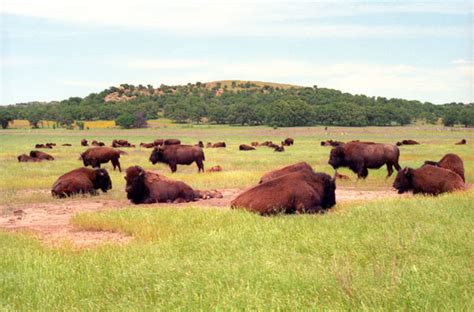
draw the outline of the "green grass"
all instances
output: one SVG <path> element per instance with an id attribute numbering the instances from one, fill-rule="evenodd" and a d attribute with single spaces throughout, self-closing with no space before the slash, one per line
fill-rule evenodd
<path id="1" fill-rule="evenodd" d="M 47 247 L 30 235 L 0 232 L 0 310 L 243 310 L 443 310 L 468 311 L 473 309 L 473 267 L 474 189 L 433 198 L 420 196 L 338 204 L 329 214 L 263 217 L 242 211 L 204 207 L 180 207 L 128 206 L 121 210 L 77 214 L 72 221 L 77 228 L 85 230 L 103 230 L 127 233 L 134 239 L 125 246 L 109 245 L 91 249 L 78 250 L 68 245 Z M 184 181 L 197 188 L 242 188 L 254 185 L 265 171 L 299 161 L 307 161 L 319 171 L 334 172 L 327 164 L 329 149 L 319 146 L 319 141 L 330 138 L 344 141 L 357 139 L 391 143 L 408 138 L 420 141 L 422 145 L 401 147 L 400 163 L 404 166 L 419 166 L 426 159 L 436 160 L 446 153 L 455 152 L 464 159 L 467 183 L 474 182 L 474 150 L 471 145 L 457 146 L 452 144 L 462 138 L 473 141 L 474 131 L 467 129 L 449 131 L 432 127 L 382 128 L 330 128 L 328 133 L 319 128 L 214 127 L 205 125 L 167 129 L 66 131 L 62 130 L 0 130 L 0 182 L 1 214 L 8 214 L 19 204 L 56 202 L 48 192 L 57 176 L 82 165 L 77 156 L 85 149 L 77 145 L 83 137 L 109 143 L 115 138 L 125 138 L 136 144 L 161 137 L 180 138 L 185 143 L 227 141 L 227 149 L 206 149 L 206 167 L 219 164 L 225 169 L 223 173 L 197 174 L 195 166 L 181 166 L 172 178 Z M 58 160 L 42 163 L 18 163 L 15 156 L 33 149 L 35 142 L 73 143 L 73 147 L 57 147 L 50 151 Z M 368 179 L 355 184 L 355 175 L 346 169 L 340 171 L 353 179 L 348 182 L 338 182 L 338 187 L 355 187 L 359 189 L 389 189 L 394 178 L 385 180 L 385 168 L 370 171 Z M 265 147 L 252 152 L 238 152 L 237 145 L 267 139 L 278 141 L 288 136 L 295 137 L 296 144 L 284 153 L 276 153 Z M 121 157 L 123 168 L 136 164 L 171 175 L 164 165 L 153 166 L 148 160 L 150 149 L 125 149 L 129 154 Z M 99 197 L 106 199 L 125 199 L 123 174 L 112 171 L 110 164 L 105 164 L 113 181 L 113 190 Z"/>

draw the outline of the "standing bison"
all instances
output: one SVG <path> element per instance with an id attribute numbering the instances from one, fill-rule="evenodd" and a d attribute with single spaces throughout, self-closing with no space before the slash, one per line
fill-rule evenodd
<path id="1" fill-rule="evenodd" d="M 430 165 L 425 165 L 418 169 L 406 168 L 399 171 L 393 184 L 393 188 L 397 189 L 399 194 L 412 190 L 414 195 L 419 193 L 424 194 L 436 195 L 447 192 L 464 189 L 464 183 L 460 176 L 454 172 L 450 170 Z"/>
<path id="2" fill-rule="evenodd" d="M 340 167 L 349 167 L 353 172 L 357 174 L 358 178 L 366 178 L 368 175 L 368 169 L 377 169 L 386 164 L 388 173 L 387 177 L 391 176 L 393 172 L 393 165 L 398 172 L 401 168 L 399 164 L 399 148 L 390 144 L 382 144 L 367 142 L 349 142 L 344 145 L 333 148 L 330 153 L 330 158 L 328 162 L 336 171 Z"/>
<path id="3" fill-rule="evenodd" d="M 108 172 L 104 169 L 100 169 L 78 168 L 67 173 L 59 177 L 55 183 L 53 184 L 51 192 L 53 196 L 62 197 L 70 196 L 74 194 L 85 193 L 89 193 L 93 195 L 97 195 L 97 190 L 100 189 L 104 192 L 112 188 L 112 183 Z"/>
<path id="4" fill-rule="evenodd" d="M 205 199 L 215 197 L 222 197 L 220 193 L 216 192 L 200 191 L 194 190 L 188 185 L 180 181 L 175 181 L 158 174 L 152 172 L 146 171 L 142 168 L 138 166 L 128 167 L 126 171 L 126 186 L 127 198 L 136 204 L 145 204 L 167 202 L 173 202 L 177 203 L 194 201 L 202 198 Z"/>
<path id="5" fill-rule="evenodd" d="M 189 165 L 195 162 L 198 168 L 198 172 L 204 172 L 204 166 L 203 162 L 205 158 L 203 150 L 199 146 L 183 145 L 166 145 L 162 146 L 155 147 L 151 154 L 149 159 L 152 164 L 155 164 L 159 162 L 167 164 L 170 168 L 172 172 L 176 172 L 178 163 L 180 165 Z"/>
<path id="6" fill-rule="evenodd" d="M 299 170 L 279 177 L 258 185 L 244 192 L 231 202 L 231 207 L 236 209 L 240 207 L 263 215 L 268 215 L 280 213 L 314 213 L 323 212 L 335 205 L 336 201 L 335 192 L 336 186 L 334 181 L 329 175 L 322 173 L 316 173 L 311 170 Z"/>
<path id="7" fill-rule="evenodd" d="M 83 160 L 84 166 L 91 166 L 94 168 L 100 168 L 100 164 L 105 163 L 111 161 L 114 171 L 117 166 L 121 173 L 121 168 L 119 160 L 121 154 L 127 154 L 120 150 L 115 149 L 108 147 L 95 147 L 88 149 L 84 152 L 80 154 L 80 158 Z"/>
<path id="8" fill-rule="evenodd" d="M 425 165 L 431 165 L 439 167 L 450 170 L 458 174 L 462 179 L 465 183 L 464 168 L 463 162 L 462 160 L 458 155 L 454 154 L 447 154 L 441 158 L 441 160 L 437 162 L 433 161 L 425 161 Z"/>

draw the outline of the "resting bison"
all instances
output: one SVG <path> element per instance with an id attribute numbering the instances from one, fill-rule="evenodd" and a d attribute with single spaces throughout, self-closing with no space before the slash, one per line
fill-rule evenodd
<path id="1" fill-rule="evenodd" d="M 165 145 L 163 146 L 155 147 L 150 156 L 149 160 L 154 164 L 159 162 L 168 164 L 172 172 L 176 172 L 178 163 L 180 165 L 189 165 L 195 162 L 198 168 L 198 172 L 203 171 L 204 173 L 204 166 L 203 162 L 205 158 L 203 150 L 199 146 L 181 145 Z"/>
<path id="2" fill-rule="evenodd" d="M 281 146 L 279 146 L 275 147 L 274 151 L 277 152 L 284 152 L 285 150 L 283 145 Z"/>
<path id="3" fill-rule="evenodd" d="M 446 169 L 450 170 L 458 174 L 462 179 L 465 183 L 464 168 L 463 162 L 462 160 L 458 155 L 454 154 L 446 154 L 446 155 L 442 157 L 440 161 L 437 162 L 433 161 L 425 161 L 425 165 L 431 165 L 440 167 Z"/>
<path id="4" fill-rule="evenodd" d="M 181 144 L 181 141 L 178 139 L 168 139 L 164 140 L 162 139 L 158 139 L 154 141 L 155 146 L 168 145 L 177 145 Z"/>
<path id="5" fill-rule="evenodd" d="M 67 143 L 63 143 L 65 144 L 62 144 L 62 146 L 72 146 L 72 144 Z"/>
<path id="6" fill-rule="evenodd" d="M 112 147 L 135 147 L 135 145 L 130 143 L 126 140 L 120 139 L 114 139 L 112 142 Z"/>
<path id="7" fill-rule="evenodd" d="M 47 148 L 52 149 L 53 147 L 52 145 L 44 144 L 37 144 L 36 143 L 35 148 Z"/>
<path id="8" fill-rule="evenodd" d="M 224 148 L 226 147 L 226 143 L 224 142 L 216 142 L 218 143 L 214 143 L 212 146 L 212 148 Z"/>
<path id="9" fill-rule="evenodd" d="M 59 177 L 55 183 L 53 184 L 51 192 L 53 196 L 62 197 L 70 196 L 74 194 L 83 193 L 89 193 L 93 195 L 97 195 L 97 190 L 100 189 L 104 192 L 112 188 L 112 183 L 108 172 L 104 169 L 100 169 L 78 168 L 67 173 Z"/>
<path id="10" fill-rule="evenodd" d="M 140 147 L 149 148 L 154 148 L 155 145 L 153 141 L 152 143 L 140 143 Z"/>
<path id="11" fill-rule="evenodd" d="M 331 151 L 328 163 L 336 170 L 340 167 L 349 167 L 353 172 L 357 174 L 358 178 L 366 178 L 368 174 L 368 169 L 377 169 L 384 165 L 387 166 L 388 173 L 387 177 L 391 176 L 393 172 L 393 167 L 394 165 L 397 171 L 401 169 L 398 162 L 399 158 L 399 150 L 396 146 L 389 144 L 368 143 L 362 142 L 350 142 L 342 146 L 334 147 Z"/>
<path id="12" fill-rule="evenodd" d="M 91 144 L 93 146 L 105 146 L 105 143 L 103 142 L 99 142 L 95 140 L 93 140 Z"/>
<path id="13" fill-rule="evenodd" d="M 256 141 L 252 142 L 251 141 L 251 146 L 256 147 L 260 146 L 258 145 L 260 144 Z"/>
<path id="14" fill-rule="evenodd" d="M 82 139 L 81 142 L 81 146 L 88 146 L 88 141 L 86 139 Z"/>
<path id="15" fill-rule="evenodd" d="M 231 207 L 236 208 L 240 207 L 264 215 L 280 213 L 312 213 L 323 212 L 336 204 L 335 193 L 336 186 L 334 181 L 329 175 L 322 173 L 317 173 L 307 170 L 302 170 L 287 174 L 258 185 L 244 192 L 231 202 Z"/>
<path id="16" fill-rule="evenodd" d="M 136 204 L 142 203 L 146 204 L 164 202 L 187 202 L 197 200 L 201 198 L 205 199 L 215 197 L 223 197 L 220 193 L 216 192 L 202 191 L 194 190 L 188 185 L 180 181 L 175 181 L 158 174 L 152 172 L 146 171 L 142 168 L 138 166 L 128 167 L 126 171 L 126 186 L 127 198 Z"/>
<path id="17" fill-rule="evenodd" d="M 28 155 L 24 154 L 17 156 L 18 162 L 38 162 L 42 160 L 42 159 L 32 157 Z"/>
<path id="18" fill-rule="evenodd" d="M 261 142 L 260 146 L 267 146 L 274 143 L 271 142 L 273 141 L 266 141 L 262 143 Z"/>
<path id="19" fill-rule="evenodd" d="M 286 138 L 285 140 L 281 142 L 282 146 L 289 146 L 294 144 L 294 139 L 292 138 Z"/>
<path id="20" fill-rule="evenodd" d="M 43 160 L 54 160 L 54 157 L 46 153 L 39 151 L 30 151 L 30 156 L 34 158 L 37 158 Z"/>
<path id="21" fill-rule="evenodd" d="M 278 147 L 279 147 L 279 146 L 273 143 L 271 143 L 267 145 L 266 146 L 274 149 Z"/>
<path id="22" fill-rule="evenodd" d="M 84 152 L 80 154 L 81 159 L 83 160 L 84 166 L 91 166 L 94 168 L 100 168 L 100 164 L 105 163 L 111 161 L 114 171 L 117 166 L 121 173 L 121 169 L 119 159 L 121 154 L 126 154 L 125 152 L 108 147 L 96 147 L 94 148 L 89 148 Z"/>
<path id="23" fill-rule="evenodd" d="M 450 170 L 430 165 L 425 165 L 418 169 L 406 168 L 399 171 L 393 184 L 393 188 L 397 189 L 399 194 L 412 190 L 414 194 L 418 193 L 436 195 L 446 192 L 451 192 L 451 191 L 464 189 L 464 183 L 459 175 Z"/>
<path id="24" fill-rule="evenodd" d="M 462 139 L 462 140 L 454 144 L 457 145 L 463 145 L 467 144 L 467 143 L 466 139 Z"/>
<path id="25" fill-rule="evenodd" d="M 212 143 L 211 142 L 207 142 L 206 147 L 207 148 L 212 148 Z"/>
<path id="26" fill-rule="evenodd" d="M 312 168 L 308 163 L 304 162 L 300 162 L 300 163 L 293 164 L 267 173 L 260 178 L 259 184 L 267 182 L 271 180 L 282 176 L 290 173 L 307 170 L 311 172 L 313 172 Z"/>
<path id="27" fill-rule="evenodd" d="M 420 143 L 416 141 L 410 139 L 408 140 L 402 140 L 401 142 L 397 142 L 396 144 L 397 146 L 406 145 L 419 145 Z"/>
<path id="28" fill-rule="evenodd" d="M 219 165 L 215 165 L 217 166 L 214 166 L 206 170 L 208 172 L 218 172 L 222 171 L 222 167 Z"/>
<path id="29" fill-rule="evenodd" d="M 241 151 L 244 151 L 255 150 L 255 148 L 251 146 L 245 144 L 241 144 L 239 147 L 240 152 Z"/>

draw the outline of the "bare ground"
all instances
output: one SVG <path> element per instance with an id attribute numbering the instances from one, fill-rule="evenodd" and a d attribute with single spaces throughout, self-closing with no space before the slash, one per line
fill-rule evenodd
<path id="1" fill-rule="evenodd" d="M 35 235 L 48 246 L 57 246 L 68 242 L 75 248 L 87 248 L 109 243 L 118 244 L 126 244 L 133 238 L 120 233 L 101 231 L 83 231 L 74 228 L 70 221 L 75 214 L 82 212 L 89 212 L 119 209 L 131 205 L 127 200 L 107 200 L 87 197 L 71 200 L 58 200 L 52 203 L 24 204 L 15 206 L 13 212 L 0 217 L 0 229 L 15 232 L 29 232 Z M 394 191 L 385 189 L 368 191 L 351 188 L 337 188 L 336 195 L 338 202 L 365 201 L 401 196 Z M 192 202 L 192 206 L 214 207 L 225 208 L 229 207 L 231 201 L 243 190 L 237 189 L 225 189 L 220 191 L 224 197 Z M 152 208 L 170 204 L 154 204 L 146 207 Z M 182 203 L 175 206 L 184 207 L 190 203 Z M 4 208 L 0 206 L 0 211 Z"/>

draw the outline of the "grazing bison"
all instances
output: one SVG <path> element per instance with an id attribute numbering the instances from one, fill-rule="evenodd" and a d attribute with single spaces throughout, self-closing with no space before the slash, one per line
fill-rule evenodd
<path id="1" fill-rule="evenodd" d="M 81 146 L 88 146 L 88 141 L 86 139 L 82 139 L 81 142 Z"/>
<path id="2" fill-rule="evenodd" d="M 282 146 L 289 146 L 294 144 L 294 139 L 292 138 L 286 138 L 285 140 L 281 142 Z"/>
<path id="3" fill-rule="evenodd" d="M 138 166 L 128 167 L 126 171 L 126 186 L 127 198 L 136 204 L 145 204 L 165 202 L 173 202 L 177 203 L 182 202 L 188 202 L 197 200 L 201 198 L 205 199 L 215 197 L 223 196 L 217 192 L 201 191 L 193 190 L 190 186 L 180 181 L 175 181 L 158 174 L 152 172 L 146 171 L 142 168 Z"/>
<path id="4" fill-rule="evenodd" d="M 277 152 L 284 152 L 285 150 L 283 145 L 281 146 L 277 146 L 274 151 Z"/>
<path id="5" fill-rule="evenodd" d="M 393 184 L 393 188 L 397 189 L 399 194 L 412 190 L 414 194 L 419 194 L 417 193 L 436 195 L 447 192 L 464 189 L 464 183 L 461 177 L 453 171 L 446 169 L 430 165 L 425 165 L 418 169 L 405 168 L 399 171 Z"/>
<path id="6" fill-rule="evenodd" d="M 154 164 L 158 162 L 165 163 L 169 166 L 172 172 L 176 172 L 177 168 L 177 165 L 189 165 L 195 162 L 198 168 L 198 172 L 203 171 L 204 173 L 204 166 L 203 162 L 205 158 L 203 150 L 199 146 L 181 145 L 165 145 L 163 146 L 155 147 L 150 156 L 149 160 Z"/>
<path id="7" fill-rule="evenodd" d="M 72 146 L 72 144 L 67 143 L 63 143 L 65 144 L 62 144 L 62 146 Z"/>
<path id="8" fill-rule="evenodd" d="M 95 140 L 93 140 L 91 144 L 93 146 L 105 146 L 105 143 L 103 142 L 99 142 Z"/>
<path id="9" fill-rule="evenodd" d="M 29 156 L 29 155 L 24 154 L 17 156 L 18 162 L 40 162 L 42 159 L 37 158 Z"/>
<path id="10" fill-rule="evenodd" d="M 458 155 L 454 154 L 446 154 L 446 155 L 442 157 L 440 161 L 437 162 L 433 161 L 425 161 L 424 165 L 431 165 L 439 167 L 450 170 L 458 174 L 462 179 L 465 183 L 464 168 L 463 162 L 462 160 Z"/>
<path id="11" fill-rule="evenodd" d="M 30 151 L 30 156 L 34 158 L 37 158 L 43 160 L 54 160 L 54 157 L 46 153 L 39 151 Z"/>
<path id="12" fill-rule="evenodd" d="M 401 169 L 398 162 L 399 158 L 399 149 L 395 145 L 387 144 L 370 143 L 362 142 L 349 142 L 342 146 L 334 147 L 331 151 L 328 163 L 336 170 L 340 167 L 349 167 L 353 172 L 357 174 L 358 178 L 366 178 L 368 174 L 368 169 L 377 169 L 386 164 L 388 173 L 387 177 L 391 176 L 393 172 L 393 167 L 394 165 L 397 171 Z"/>
<path id="13" fill-rule="evenodd" d="M 244 151 L 255 150 L 255 148 L 251 146 L 245 144 L 241 144 L 239 147 L 240 152 L 241 151 Z"/>
<path id="14" fill-rule="evenodd" d="M 155 146 L 154 142 L 150 143 L 140 143 L 140 147 L 149 148 L 154 148 Z"/>
<path id="15" fill-rule="evenodd" d="M 224 142 L 216 142 L 218 143 L 214 143 L 212 146 L 212 148 L 224 148 L 226 147 L 226 143 Z"/>
<path id="16" fill-rule="evenodd" d="M 260 144 L 256 141 L 252 142 L 251 141 L 251 146 L 256 147 L 260 146 L 258 145 Z"/>
<path id="17" fill-rule="evenodd" d="M 88 149 L 84 152 L 80 154 L 81 159 L 83 160 L 84 166 L 91 166 L 94 168 L 100 168 L 100 163 L 106 163 L 111 161 L 114 171 L 118 166 L 119 172 L 121 172 L 121 168 L 119 160 L 121 154 L 126 154 L 125 152 L 108 147 L 96 147 Z"/>
<path id="18" fill-rule="evenodd" d="M 293 164 L 279 169 L 277 170 L 271 171 L 262 176 L 259 182 L 259 184 L 264 183 L 271 180 L 282 176 L 291 173 L 295 172 L 309 170 L 307 171 L 313 172 L 312 168 L 308 163 L 304 162 L 300 162 L 300 163 Z"/>
<path id="19" fill-rule="evenodd" d="M 314 213 L 323 212 L 336 204 L 335 192 L 336 186 L 334 181 L 329 175 L 322 173 L 315 173 L 307 169 L 287 174 L 258 185 L 244 192 L 231 202 L 231 207 L 236 208 L 240 207 L 263 215 L 267 215 L 279 213 Z"/>
<path id="20" fill-rule="evenodd" d="M 222 171 L 222 167 L 219 165 L 215 165 L 217 166 L 214 166 L 206 170 L 208 172 L 218 172 Z"/>
<path id="21" fill-rule="evenodd" d="M 35 148 L 47 148 L 52 149 L 53 147 L 52 145 L 44 144 L 37 144 L 36 143 Z"/>
<path id="22" fill-rule="evenodd" d="M 457 145 L 463 145 L 467 144 L 467 143 L 466 139 L 462 139 L 462 140 L 454 144 Z"/>
<path id="23" fill-rule="evenodd" d="M 78 168 L 67 173 L 59 177 L 55 183 L 53 184 L 51 192 L 53 196 L 62 197 L 70 196 L 74 194 L 85 193 L 89 193 L 93 195 L 97 195 L 97 190 L 100 189 L 104 192 L 112 188 L 112 183 L 108 172 L 104 169 L 100 169 Z"/>
<path id="24" fill-rule="evenodd" d="M 403 140 L 399 142 L 396 143 L 397 146 L 406 145 L 419 145 L 420 143 L 414 140 L 408 139 L 410 140 Z"/>

